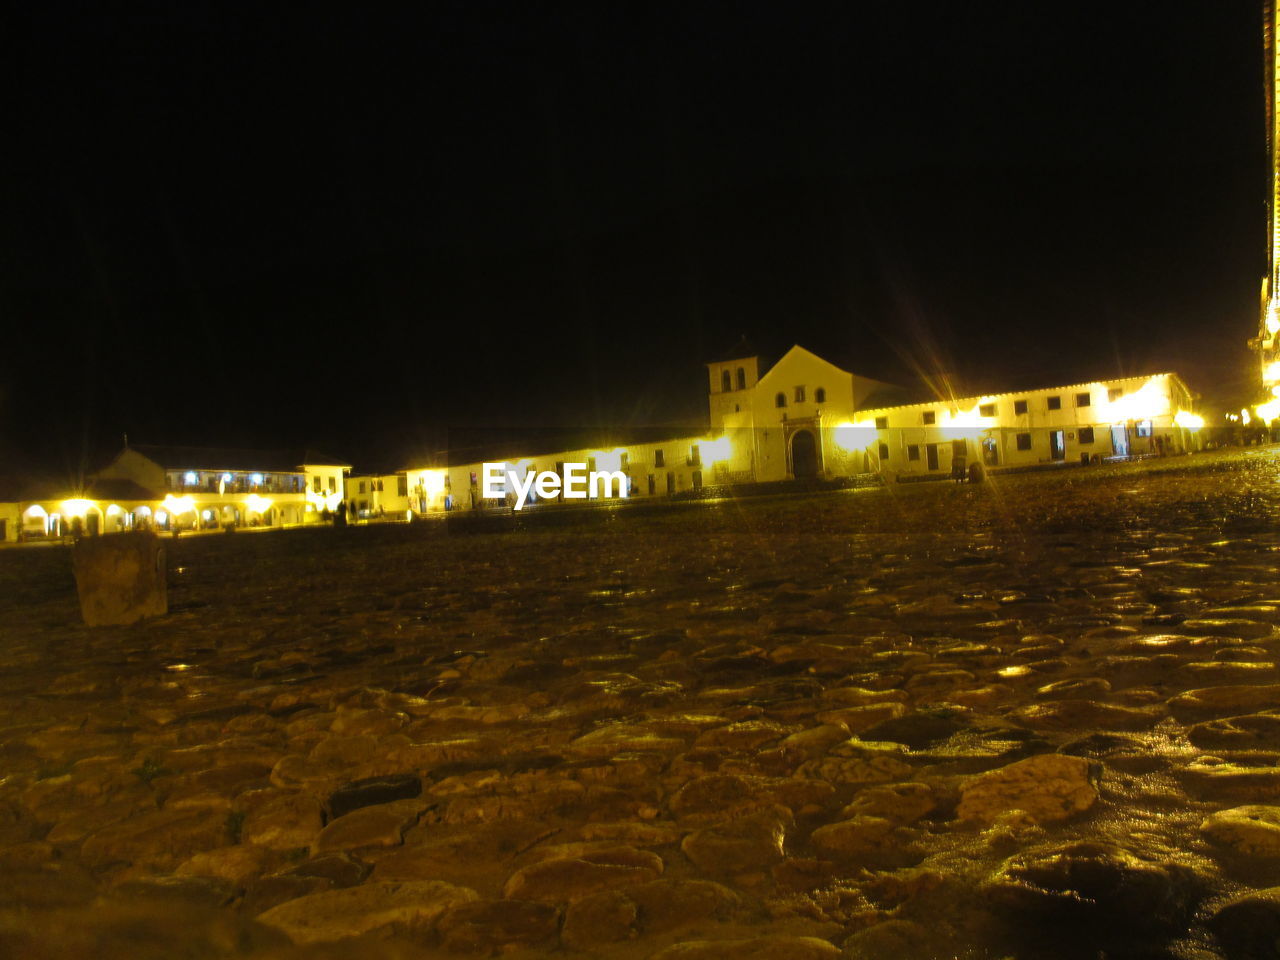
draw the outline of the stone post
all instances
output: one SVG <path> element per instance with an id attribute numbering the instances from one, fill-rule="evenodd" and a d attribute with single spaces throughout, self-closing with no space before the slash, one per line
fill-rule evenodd
<path id="1" fill-rule="evenodd" d="M 167 587 L 164 549 L 156 535 L 148 530 L 81 539 L 73 548 L 73 565 L 83 618 L 87 626 L 126 625 L 148 617 L 167 614 Z"/>

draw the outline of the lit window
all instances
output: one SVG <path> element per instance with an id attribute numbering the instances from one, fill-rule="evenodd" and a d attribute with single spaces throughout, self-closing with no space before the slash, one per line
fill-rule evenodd
<path id="1" fill-rule="evenodd" d="M 257 485 L 261 485 L 263 482 L 263 475 L 259 473 L 256 473 L 251 475 L 250 479 L 252 484 Z"/>
<path id="2" fill-rule="evenodd" d="M 787 401 L 785 393 L 781 392 L 777 392 L 775 399 L 775 404 L 777 408 L 785 408 L 787 405 Z"/>
<path id="3" fill-rule="evenodd" d="M 888 429 L 888 416 L 883 416 L 875 418 L 875 427 L 877 430 Z"/>
<path id="4" fill-rule="evenodd" d="M 936 421 L 936 411 L 925 411 L 922 415 L 922 423 L 925 425 L 934 425 Z"/>
<path id="5" fill-rule="evenodd" d="M 826 401 L 825 388 L 820 387 L 816 388 L 814 398 L 815 402 L 820 404 Z"/>
<path id="6" fill-rule="evenodd" d="M 1016 448 L 1021 451 L 1031 450 L 1032 446 L 1032 439 L 1030 433 L 1018 433 L 1016 436 Z"/>
<path id="7" fill-rule="evenodd" d="M 996 416 L 996 404 L 992 403 L 980 405 L 979 410 L 980 416 L 987 417 L 992 417 Z"/>
<path id="8" fill-rule="evenodd" d="M 1152 437 L 1152 424 L 1150 420 L 1145 420 L 1139 422 L 1136 426 L 1136 433 L 1138 437 Z"/>
<path id="9" fill-rule="evenodd" d="M 198 485 L 199 481 L 199 474 L 193 471 L 187 471 L 184 476 L 184 483 L 191 485 Z"/>
<path id="10" fill-rule="evenodd" d="M 1091 406 L 1091 395 L 1087 392 L 1076 393 L 1075 400 L 1076 407 L 1087 407 Z"/>

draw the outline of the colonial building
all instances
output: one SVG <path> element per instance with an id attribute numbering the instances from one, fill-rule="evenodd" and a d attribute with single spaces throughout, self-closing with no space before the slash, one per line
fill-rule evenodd
<path id="1" fill-rule="evenodd" d="M 285 526 L 317 521 L 326 510 L 336 509 L 343 500 L 345 472 L 351 468 L 335 458 L 308 451 L 264 451 L 218 448 L 137 445 L 127 446 L 80 489 L 61 489 L 55 484 L 33 484 L 20 491 L 0 509 L 4 539 L 31 540 L 63 536 L 76 526 L 87 535 L 141 528 L 175 531 L 245 526 Z"/>
<path id="2" fill-rule="evenodd" d="M 1198 448 L 1199 417 L 1195 415 L 1192 394 L 1177 374 L 1167 373 L 959 398 L 942 391 L 913 403 L 899 386 L 848 372 L 796 344 L 762 375 L 758 356 L 738 356 L 708 364 L 709 430 L 680 433 L 669 438 L 554 451 L 493 454 L 488 460 L 517 473 L 552 471 L 562 475 L 565 462 L 586 462 L 588 470 L 620 471 L 628 477 L 628 497 L 668 496 L 695 491 L 709 484 L 840 478 L 877 473 L 888 482 L 948 476 L 977 462 L 989 471 L 1184 453 Z M 407 509 L 412 515 L 482 505 L 483 460 L 446 457 L 406 470 Z"/>
<path id="3" fill-rule="evenodd" d="M 623 474 L 628 499 L 689 495 L 709 485 L 866 476 L 891 482 L 945 477 L 977 464 L 989 472 L 1188 452 L 1198 448 L 1201 422 L 1186 384 L 1173 372 L 958 398 L 944 388 L 913 400 L 892 384 L 848 372 L 798 345 L 762 374 L 758 356 L 742 355 L 708 364 L 708 425 L 661 435 L 615 437 L 596 443 L 560 441 L 567 449 L 515 449 L 454 451 L 418 462 L 404 471 L 347 476 L 349 465 L 313 452 L 254 451 L 191 447 L 127 446 L 81 490 L 40 489 L 0 495 L 0 540 L 55 538 L 74 526 L 90 534 L 146 527 L 173 531 L 241 526 L 279 527 L 315 521 L 344 503 L 353 518 L 406 518 L 447 510 L 484 506 L 484 462 L 499 463 L 504 472 L 565 474 L 565 463 L 583 463 L 588 470 Z"/>

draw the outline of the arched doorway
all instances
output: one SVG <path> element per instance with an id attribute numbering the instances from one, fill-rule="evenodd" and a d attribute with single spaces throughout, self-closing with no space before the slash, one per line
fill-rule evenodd
<path id="1" fill-rule="evenodd" d="M 808 430 L 800 430 L 793 435 L 791 443 L 792 463 L 792 471 L 794 478 L 803 479 L 817 477 L 819 469 L 818 454 L 814 434 Z"/>

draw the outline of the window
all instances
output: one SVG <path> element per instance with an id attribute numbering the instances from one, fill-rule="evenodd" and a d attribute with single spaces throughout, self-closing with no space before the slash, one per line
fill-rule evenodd
<path id="1" fill-rule="evenodd" d="M 878 430 L 888 429 L 888 416 L 882 416 L 875 418 L 875 428 Z"/>
<path id="2" fill-rule="evenodd" d="M 815 389 L 814 402 L 820 404 L 826 402 L 825 388 L 820 387 Z"/>
<path id="3" fill-rule="evenodd" d="M 987 417 L 992 417 L 996 416 L 996 404 L 992 403 L 980 405 L 979 410 L 980 416 Z"/>
<path id="4" fill-rule="evenodd" d="M 1047 409 L 1052 411 L 1061 409 L 1061 396 L 1048 396 L 1046 400 Z"/>
<path id="5" fill-rule="evenodd" d="M 912 444 L 907 446 L 907 459 L 910 461 L 919 461 L 920 457 L 919 445 Z"/>
<path id="6" fill-rule="evenodd" d="M 193 471 L 187 471 L 184 476 L 184 480 L 185 484 L 193 486 L 198 486 L 199 482 L 199 474 Z"/>
<path id="7" fill-rule="evenodd" d="M 1026 399 L 1014 400 L 1014 415 L 1024 415 L 1027 413 L 1028 403 Z"/>
<path id="8" fill-rule="evenodd" d="M 1082 392 L 1075 395 L 1075 403 L 1076 407 L 1087 407 L 1091 406 L 1091 395 L 1087 392 Z"/>
<path id="9" fill-rule="evenodd" d="M 736 370 L 737 388 L 740 390 L 746 389 L 746 380 L 744 368 L 740 367 Z"/>
<path id="10" fill-rule="evenodd" d="M 925 425 L 934 425 L 936 422 L 936 411 L 925 411 L 922 415 L 922 423 Z"/>
<path id="11" fill-rule="evenodd" d="M 700 444 L 692 444 L 690 450 L 689 465 L 696 466 L 701 465 L 701 459 Z"/>
<path id="12" fill-rule="evenodd" d="M 404 474 L 397 477 L 397 494 L 402 497 L 407 496 L 407 478 Z"/>
<path id="13" fill-rule="evenodd" d="M 804 402 L 806 397 L 804 385 L 797 385 L 794 389 L 795 402 L 800 403 Z"/>
<path id="14" fill-rule="evenodd" d="M 1136 428 L 1136 435 L 1139 437 L 1152 437 L 1152 424 L 1150 420 L 1145 420 L 1137 423 Z"/>
<path id="15" fill-rule="evenodd" d="M 317 475 L 313 477 L 313 482 L 314 492 L 319 493 L 322 491 L 322 482 L 321 477 Z"/>
<path id="16" fill-rule="evenodd" d="M 887 461 L 889 458 L 889 449 L 888 445 L 884 443 L 879 443 L 879 457 L 881 461 Z"/>
<path id="17" fill-rule="evenodd" d="M 722 392 L 730 392 L 732 389 L 732 378 L 729 369 L 722 370 L 721 386 Z"/>
<path id="18" fill-rule="evenodd" d="M 1016 436 L 1016 450 L 1025 451 L 1031 450 L 1032 446 L 1031 433 L 1018 433 Z"/>
<path id="19" fill-rule="evenodd" d="M 331 474 L 328 478 L 328 484 L 329 492 L 336 492 L 336 477 Z"/>
<path id="20" fill-rule="evenodd" d="M 665 467 L 664 456 L 664 451 L 661 449 L 655 449 L 654 454 L 654 464 L 656 468 Z"/>
<path id="21" fill-rule="evenodd" d="M 358 493 L 362 494 L 366 493 L 366 482 L 362 480 L 358 484 Z"/>
<path id="22" fill-rule="evenodd" d="M 1108 401 L 1113 402 L 1121 398 L 1124 394 L 1123 388 L 1110 388 L 1108 391 Z"/>
<path id="23" fill-rule="evenodd" d="M 775 406 L 778 408 L 785 408 L 787 405 L 786 395 L 782 392 L 777 392 L 775 399 Z"/>
<path id="24" fill-rule="evenodd" d="M 1094 441 L 1094 428 L 1090 426 L 1091 427 L 1081 427 L 1078 434 L 1078 439 L 1080 444 L 1092 444 Z"/>

